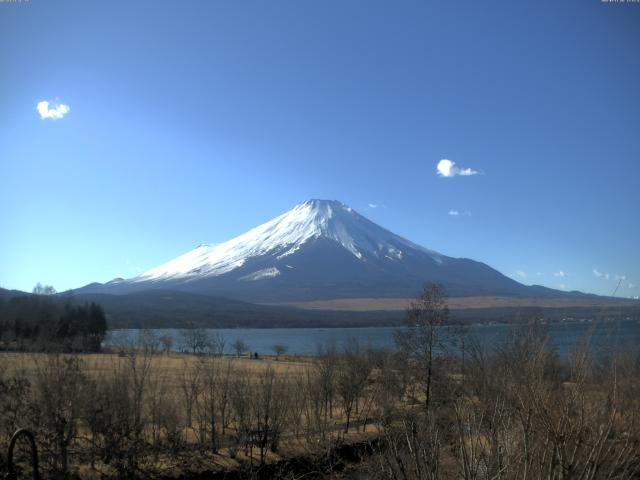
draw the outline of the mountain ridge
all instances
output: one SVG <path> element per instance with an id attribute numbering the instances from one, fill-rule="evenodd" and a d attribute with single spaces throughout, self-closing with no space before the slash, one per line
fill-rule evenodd
<path id="1" fill-rule="evenodd" d="M 441 283 L 451 296 L 472 296 L 476 295 L 560 297 L 586 295 L 578 292 L 564 292 L 540 286 L 525 286 L 483 263 L 471 259 L 450 257 L 412 242 L 378 225 L 339 201 L 312 199 L 297 205 L 288 211 L 228 241 L 216 244 L 203 244 L 188 252 L 130 279 L 115 279 L 104 284 L 90 284 L 74 291 L 78 293 L 100 293 L 123 294 L 156 289 L 166 289 L 218 296 L 253 302 L 306 301 L 361 297 L 414 297 L 426 282 Z"/>

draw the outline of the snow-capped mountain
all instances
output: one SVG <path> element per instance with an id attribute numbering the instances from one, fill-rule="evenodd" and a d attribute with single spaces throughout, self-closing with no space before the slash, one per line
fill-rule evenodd
<path id="1" fill-rule="evenodd" d="M 229 241 L 219 244 L 203 245 L 177 258 L 146 272 L 131 281 L 136 282 L 177 279 L 183 279 L 222 275 L 241 267 L 250 259 L 266 255 L 272 256 L 277 263 L 296 253 L 308 243 L 320 238 L 331 240 L 360 260 L 365 261 L 367 257 L 384 258 L 393 261 L 402 259 L 405 251 L 416 250 L 422 251 L 436 261 L 441 262 L 441 255 L 418 246 L 378 226 L 342 203 L 335 201 L 309 200 L 295 207 L 282 215 L 247 232 Z M 256 280 L 271 278 L 280 274 L 280 270 L 274 266 L 248 274 L 243 280 Z"/>
<path id="2" fill-rule="evenodd" d="M 541 295 L 547 290 L 537 292 L 501 274 L 485 264 L 471 260 L 448 257 L 413 243 L 377 225 L 339 201 L 309 200 L 270 221 L 224 243 L 201 245 L 179 257 L 130 279 L 117 279 L 105 284 L 92 284 L 82 288 L 79 292 L 124 293 L 154 289 L 170 289 L 257 301 L 279 301 L 363 297 L 411 297 L 428 281 L 443 283 L 452 295 Z"/>

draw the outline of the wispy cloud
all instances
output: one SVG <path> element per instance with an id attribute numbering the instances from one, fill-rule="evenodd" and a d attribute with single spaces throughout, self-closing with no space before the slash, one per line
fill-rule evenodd
<path id="1" fill-rule="evenodd" d="M 370 202 L 372 203 L 368 203 L 367 206 L 372 209 L 388 209 L 388 206 L 385 204 L 380 203 L 376 203 Z"/>
<path id="2" fill-rule="evenodd" d="M 449 210 L 448 215 L 456 217 L 463 216 L 471 216 L 471 212 L 467 211 L 463 211 L 455 210 L 451 209 L 453 210 Z"/>
<path id="3" fill-rule="evenodd" d="M 558 285 L 558 288 L 561 290 L 567 291 L 569 288 L 567 284 L 562 283 Z"/>
<path id="4" fill-rule="evenodd" d="M 610 278 L 610 274 L 608 273 L 603 273 L 594 268 L 593 271 L 593 273 L 596 277 L 601 278 L 605 280 L 609 280 Z"/>
<path id="5" fill-rule="evenodd" d="M 615 274 L 615 279 L 618 280 L 626 281 L 627 279 L 626 275 L 623 275 Z"/>
<path id="6" fill-rule="evenodd" d="M 41 119 L 60 119 L 64 117 L 70 110 L 69 106 L 65 104 L 54 102 L 50 102 L 45 100 L 39 102 L 36 107 Z"/>
<path id="7" fill-rule="evenodd" d="M 516 276 L 523 279 L 527 278 L 527 273 L 521 270 L 520 270 L 516 272 Z"/>
<path id="8" fill-rule="evenodd" d="M 478 174 L 479 172 L 470 168 L 461 168 L 457 166 L 455 162 L 447 159 L 441 159 L 437 165 L 437 172 L 439 176 L 448 178 L 456 176 L 470 176 Z"/>
<path id="9" fill-rule="evenodd" d="M 559 272 L 555 272 L 554 271 L 553 276 L 558 277 L 564 278 L 568 275 L 562 270 L 557 271 Z"/>

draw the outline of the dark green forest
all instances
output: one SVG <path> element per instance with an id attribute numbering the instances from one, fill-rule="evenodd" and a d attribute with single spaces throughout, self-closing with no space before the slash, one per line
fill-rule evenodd
<path id="1" fill-rule="evenodd" d="M 99 304 L 92 302 L 76 305 L 71 298 L 63 298 L 49 294 L 38 294 L 0 298 L 0 350 L 50 350 L 84 352 L 99 351 L 107 329 L 107 322 L 105 313 Z"/>

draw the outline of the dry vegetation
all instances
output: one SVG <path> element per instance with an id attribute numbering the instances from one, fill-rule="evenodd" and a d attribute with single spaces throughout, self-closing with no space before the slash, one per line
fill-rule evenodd
<path id="1" fill-rule="evenodd" d="M 0 356 L 0 448 L 5 452 L 10 434 L 21 426 L 36 431 L 45 478 L 104 478 L 145 478 L 219 469 L 243 469 L 250 473 L 268 462 L 296 456 L 321 456 L 339 444 L 370 436 L 374 433 L 371 427 L 364 433 L 364 426 L 363 395 L 348 383 L 348 369 L 337 366 L 339 356 L 331 346 L 318 360 L 283 357 L 259 359 L 167 353 L 144 345 L 135 345 L 117 352 L 97 354 L 5 353 Z M 339 391 L 347 399 L 351 426 L 347 426 Z M 357 388 L 362 390 L 370 370 L 362 373 Z M 0 472 L 7 466 L 0 457 Z"/>
<path id="2" fill-rule="evenodd" d="M 480 309 L 512 307 L 517 308 L 533 307 L 538 308 L 566 308 L 570 307 L 597 308 L 603 308 L 609 306 L 638 306 L 638 301 L 620 298 L 612 299 L 597 297 L 536 298 L 517 297 L 480 296 L 471 296 L 467 297 L 448 297 L 448 305 L 451 310 Z M 311 310 L 340 311 L 404 311 L 412 302 L 412 298 L 345 298 L 343 299 L 321 300 L 297 302 L 275 303 L 270 305 L 282 305 Z"/>
<path id="3" fill-rule="evenodd" d="M 375 351 L 350 340 L 341 350 L 326 344 L 314 358 L 292 359 L 283 355 L 258 360 L 210 355 L 169 354 L 161 350 L 162 341 L 147 337 L 145 341 L 113 353 L 79 355 L 7 353 L 0 357 L 0 446 L 4 452 L 9 436 L 18 426 L 32 429 L 37 435 L 45 478 L 158 478 L 194 472 L 230 469 L 241 471 L 243 478 L 298 478 L 304 475 L 290 470 L 265 477 L 265 466 L 284 458 L 306 457 L 305 478 L 323 478 L 342 462 L 333 453 L 338 445 L 370 441 L 368 456 L 356 466 L 362 477 L 384 479 L 631 479 L 640 476 L 640 355 L 634 348 L 595 357 L 587 342 L 567 359 L 560 360 L 550 349 L 544 328 L 535 322 L 519 329 L 507 343 L 486 349 L 466 342 L 464 355 L 448 355 L 444 345 L 451 345 L 440 327 L 448 315 L 439 290 L 428 290 L 411 306 L 407 333 L 398 336 L 398 351 Z"/>

